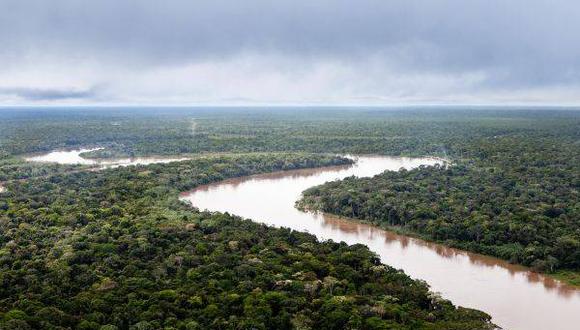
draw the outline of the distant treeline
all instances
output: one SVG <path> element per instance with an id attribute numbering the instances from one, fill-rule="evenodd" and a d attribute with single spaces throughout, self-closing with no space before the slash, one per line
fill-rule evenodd
<path id="1" fill-rule="evenodd" d="M 483 138 L 523 134 L 534 131 L 550 135 L 570 135 L 578 131 L 580 111 L 469 110 L 447 109 L 318 109 L 185 109 L 121 109 L 98 110 L 0 110 L 0 154 L 5 156 L 65 148 L 102 146 L 106 149 L 87 155 L 94 157 L 118 157 L 213 152 L 286 152 L 291 151 L 402 155 L 456 157 L 479 157 L 470 153 L 476 151 L 465 144 Z"/>

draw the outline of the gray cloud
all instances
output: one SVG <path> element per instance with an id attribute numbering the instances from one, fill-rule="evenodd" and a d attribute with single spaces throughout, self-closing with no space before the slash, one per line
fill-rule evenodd
<path id="1" fill-rule="evenodd" d="M 580 6 L 577 2 L 565 0 L 472 0 L 409 1 L 405 0 L 333 0 L 283 0 L 279 1 L 259 0 L 232 1 L 220 0 L 176 1 L 132 0 L 126 1 L 104 0 L 96 1 L 56 0 L 4 0 L 0 16 L 0 75 L 4 66 L 39 66 L 44 69 L 73 63 L 92 72 L 85 80 L 64 83 L 88 85 L 103 83 L 120 84 L 125 95 L 129 89 L 115 73 L 121 71 L 134 76 L 142 72 L 212 62 L 216 66 L 245 59 L 258 69 L 260 65 L 254 62 L 270 57 L 283 62 L 282 68 L 263 66 L 273 74 L 285 75 L 288 71 L 313 70 L 327 62 L 350 69 L 355 98 L 368 89 L 367 94 L 389 93 L 381 88 L 406 76 L 458 80 L 457 84 L 444 91 L 436 91 L 448 99 L 458 95 L 526 90 L 531 89 L 547 93 L 555 88 L 576 89 L 580 81 Z M 409 84 L 406 89 L 396 91 L 396 95 L 424 95 L 427 99 L 434 93 L 433 86 Z M 219 99 L 239 99 L 247 96 L 223 92 Z M 466 77 L 478 77 L 463 84 L 458 81 Z M 219 90 L 228 86 L 213 86 Z M 257 76 L 269 74 L 260 71 Z M 355 84 L 362 80 L 365 86 Z"/>
<path id="2" fill-rule="evenodd" d="M 37 101 L 42 101 L 75 100 L 89 100 L 94 99 L 97 95 L 97 89 L 93 88 L 85 90 L 67 89 L 48 89 L 30 88 L 14 87 L 12 88 L 0 88 L 0 95 L 12 95 L 24 100 Z"/>

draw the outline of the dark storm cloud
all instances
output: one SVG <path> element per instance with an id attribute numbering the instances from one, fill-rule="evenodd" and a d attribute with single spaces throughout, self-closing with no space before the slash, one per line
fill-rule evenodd
<path id="1" fill-rule="evenodd" d="M 97 89 L 93 88 L 85 90 L 63 89 L 49 89 L 27 88 L 16 87 L 18 88 L 0 88 L 0 95 L 11 95 L 25 100 L 36 101 L 52 101 L 72 99 L 80 100 L 93 99 L 97 96 Z"/>
<path id="2" fill-rule="evenodd" d="M 101 66 L 117 65 L 131 67 L 168 66 L 207 60 L 226 59 L 249 53 L 270 54 L 291 58 L 296 61 L 331 60 L 352 63 L 367 61 L 371 57 L 380 65 L 396 69 L 398 74 L 423 74 L 450 75 L 479 73 L 484 77 L 479 84 L 482 88 L 514 88 L 571 85 L 580 83 L 580 3 L 566 0 L 541 1 L 537 0 L 443 0 L 439 1 L 381 0 L 316 0 L 294 0 L 290 1 L 252 0 L 237 1 L 115 0 L 83 1 L 73 0 L 39 1 L 19 0 L 3 0 L 0 12 L 0 65 L 15 65 L 25 57 L 41 56 L 45 54 L 67 58 L 90 58 Z"/>

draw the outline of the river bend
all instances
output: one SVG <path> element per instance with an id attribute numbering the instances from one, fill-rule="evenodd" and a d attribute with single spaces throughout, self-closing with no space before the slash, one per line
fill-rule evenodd
<path id="1" fill-rule="evenodd" d="M 432 158 L 370 157 L 359 157 L 355 165 L 288 171 L 238 178 L 203 186 L 181 195 L 182 199 L 203 210 L 227 212 L 270 225 L 290 228 L 311 233 L 322 239 L 364 244 L 379 255 L 382 262 L 403 270 L 412 277 L 427 281 L 432 289 L 456 304 L 482 310 L 493 316 L 493 322 L 506 329 L 525 330 L 576 330 L 580 324 L 580 291 L 553 279 L 498 259 L 455 249 L 417 239 L 399 235 L 372 226 L 327 215 L 299 211 L 294 206 L 302 191 L 325 182 L 354 175 L 360 177 L 372 176 L 387 170 L 410 169 L 422 165 L 432 165 L 440 161 Z"/>

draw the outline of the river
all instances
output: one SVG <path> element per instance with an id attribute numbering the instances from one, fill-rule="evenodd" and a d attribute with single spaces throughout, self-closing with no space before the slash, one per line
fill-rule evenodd
<path id="1" fill-rule="evenodd" d="M 181 195 L 182 199 L 203 210 L 227 212 L 270 225 L 289 228 L 314 234 L 320 239 L 330 239 L 351 244 L 362 243 L 378 254 L 384 263 L 403 270 L 412 277 L 424 280 L 431 285 L 432 289 L 458 305 L 479 309 L 492 315 L 494 322 L 505 329 L 524 330 L 557 330 L 580 329 L 580 291 L 553 279 L 498 259 L 455 249 L 417 239 L 399 235 L 371 226 L 331 216 L 297 210 L 294 206 L 302 191 L 310 187 L 329 181 L 354 175 L 360 177 L 372 176 L 387 170 L 409 169 L 422 165 L 432 165 L 440 161 L 430 158 L 370 157 L 359 157 L 356 165 L 280 172 L 233 179 L 199 187 Z"/>
<path id="2" fill-rule="evenodd" d="M 67 164 L 72 165 L 86 165 L 97 166 L 101 168 L 111 168 L 123 166 L 140 165 L 145 165 L 157 163 L 166 163 L 186 160 L 190 158 L 155 157 L 140 157 L 116 159 L 108 159 L 104 160 L 100 159 L 90 159 L 81 157 L 81 154 L 93 151 L 100 150 L 104 148 L 81 148 L 83 149 L 57 151 L 31 156 L 25 157 L 25 160 L 32 162 L 51 163 Z"/>

